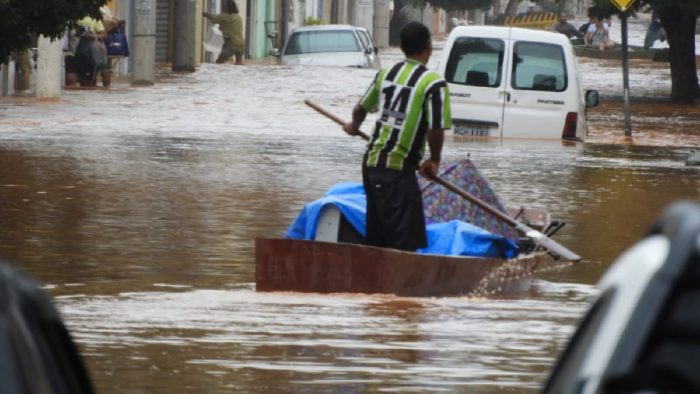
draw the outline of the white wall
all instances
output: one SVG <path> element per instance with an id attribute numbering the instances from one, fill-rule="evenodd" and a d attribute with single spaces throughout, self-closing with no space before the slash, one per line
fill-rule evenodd
<path id="1" fill-rule="evenodd" d="M 361 27 L 363 27 L 369 31 L 371 35 L 374 35 L 373 31 L 374 21 L 374 5 L 372 0 L 354 0 L 354 5 L 353 20 L 350 21 L 350 24 Z"/>

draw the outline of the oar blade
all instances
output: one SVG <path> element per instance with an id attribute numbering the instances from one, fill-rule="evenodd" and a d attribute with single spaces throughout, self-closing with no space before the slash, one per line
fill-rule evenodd
<path id="1" fill-rule="evenodd" d="M 527 237 L 537 244 L 543 247 L 555 256 L 562 258 L 566 260 L 575 262 L 581 260 L 580 256 L 540 232 L 518 222 L 517 228 Z"/>
<path id="2" fill-rule="evenodd" d="M 517 221 L 500 211 L 455 185 L 450 182 L 435 176 L 433 180 L 492 214 L 517 229 L 534 242 L 548 250 L 555 256 L 572 261 L 580 261 L 581 257 L 540 232 L 529 227 L 522 223 Z"/>

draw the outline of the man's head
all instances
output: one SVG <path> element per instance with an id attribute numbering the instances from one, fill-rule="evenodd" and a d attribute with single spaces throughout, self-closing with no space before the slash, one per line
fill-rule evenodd
<path id="1" fill-rule="evenodd" d="M 225 0 L 225 6 L 226 6 L 225 10 L 230 14 L 239 13 L 238 7 L 237 6 L 234 0 Z"/>
<path id="2" fill-rule="evenodd" d="M 426 26 L 419 22 L 412 21 L 405 25 L 400 32 L 401 49 L 407 57 L 415 58 L 427 54 L 426 62 L 432 52 L 432 45 L 430 32 Z"/>
<path id="3" fill-rule="evenodd" d="M 559 15 L 559 22 L 563 24 L 566 24 L 568 20 L 568 17 L 566 12 L 560 12 Z"/>

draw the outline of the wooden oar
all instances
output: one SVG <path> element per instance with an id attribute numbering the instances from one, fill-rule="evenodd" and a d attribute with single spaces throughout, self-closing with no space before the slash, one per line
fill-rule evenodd
<path id="1" fill-rule="evenodd" d="M 450 182 L 443 179 L 436 175 L 430 179 L 450 190 L 483 209 L 515 228 L 535 243 L 545 248 L 556 257 L 560 257 L 572 261 L 577 261 L 582 260 L 580 256 L 538 231 L 514 219 L 480 199 L 474 196 Z M 342 120 L 309 100 L 305 100 L 305 104 L 342 126 L 345 124 Z M 359 130 L 358 135 L 367 140 L 369 139 L 368 135 Z"/>
<path id="2" fill-rule="evenodd" d="M 308 106 L 342 126 L 344 126 L 345 122 L 331 113 L 327 111 L 311 101 L 307 99 L 303 102 Z M 363 132 L 358 130 L 358 135 L 365 140 L 369 140 L 369 136 Z"/>

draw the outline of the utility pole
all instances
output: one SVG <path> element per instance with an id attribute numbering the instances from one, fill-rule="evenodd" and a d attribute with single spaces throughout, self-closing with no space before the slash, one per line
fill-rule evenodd
<path id="1" fill-rule="evenodd" d="M 631 124 L 629 89 L 629 74 L 628 51 L 628 13 L 627 11 L 635 0 L 610 0 L 612 4 L 616 6 L 622 13 L 621 18 L 622 51 L 623 83 L 624 117 L 624 132 L 625 136 L 629 137 L 632 135 Z"/>
<path id="2" fill-rule="evenodd" d="M 155 10 L 156 0 L 132 0 L 134 16 L 134 25 L 132 37 L 132 56 L 133 66 L 131 84 L 135 86 L 149 86 L 154 84 L 155 74 L 156 29 L 156 14 Z"/>
<path id="3" fill-rule="evenodd" d="M 59 97 L 61 89 L 62 53 L 62 43 L 59 39 L 53 40 L 48 37 L 41 35 L 38 39 L 37 79 L 36 80 L 36 98 L 54 98 Z"/>
<path id="4" fill-rule="evenodd" d="M 195 72 L 195 44 L 196 18 L 202 18 L 201 14 L 197 15 L 197 8 L 195 0 L 174 0 L 173 48 L 172 71 L 178 71 Z"/>
<path id="5" fill-rule="evenodd" d="M 375 0 L 374 3 L 373 26 L 373 38 L 375 46 L 379 48 L 387 48 L 389 45 L 389 6 L 388 2 L 394 0 Z"/>
<path id="6" fill-rule="evenodd" d="M 624 125 L 624 130 L 625 136 L 632 136 L 631 124 L 629 86 L 629 73 L 628 50 L 628 25 L 627 12 L 623 12 L 621 17 L 622 51 L 623 81 Z"/>

